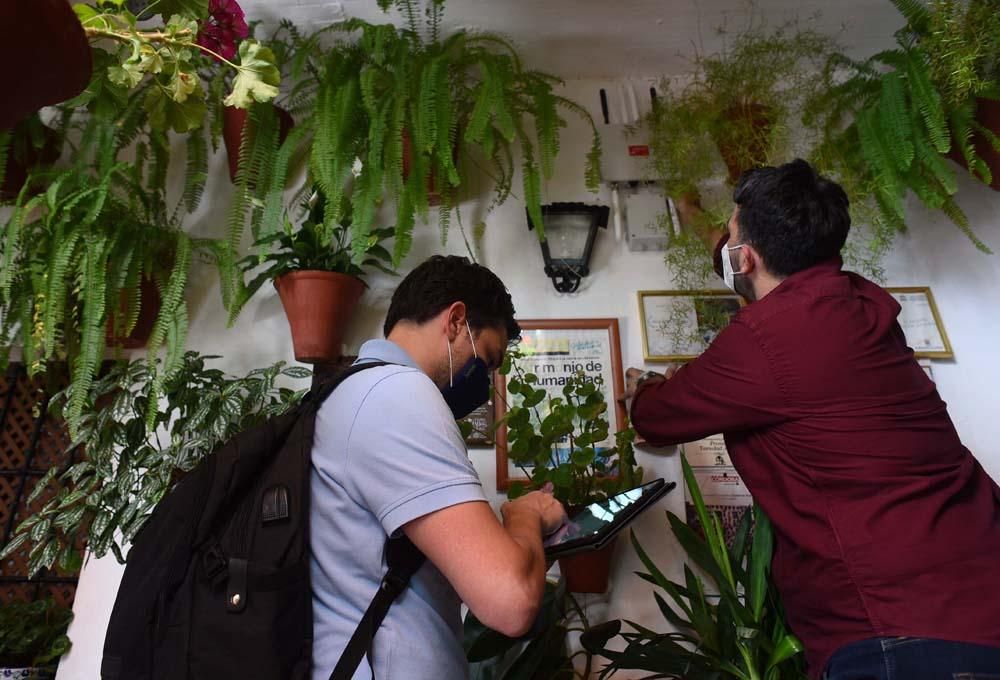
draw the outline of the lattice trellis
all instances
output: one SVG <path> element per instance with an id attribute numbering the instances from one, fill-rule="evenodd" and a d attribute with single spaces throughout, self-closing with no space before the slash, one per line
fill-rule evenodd
<path id="1" fill-rule="evenodd" d="M 29 505 L 25 502 L 37 483 L 53 464 L 65 468 L 72 464 L 72 453 L 67 450 L 70 440 L 63 423 L 46 411 L 53 390 L 61 389 L 65 384 L 53 385 L 47 392 L 41 380 L 29 378 L 22 365 L 12 363 L 6 375 L 0 376 L 0 529 L 4 546 L 9 541 L 16 526 L 33 512 L 38 511 L 57 491 L 54 483 Z M 63 573 L 56 569 L 47 571 L 33 579 L 28 579 L 27 569 L 29 548 L 25 546 L 0 564 L 0 602 L 25 601 L 51 597 L 60 605 L 72 607 L 79 573 Z"/>

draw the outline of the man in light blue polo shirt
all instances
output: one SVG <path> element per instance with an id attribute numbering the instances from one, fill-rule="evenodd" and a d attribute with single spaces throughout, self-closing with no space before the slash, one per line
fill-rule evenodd
<path id="1" fill-rule="evenodd" d="M 490 373 L 502 362 L 506 347 L 520 335 L 509 293 L 493 272 L 464 258 L 435 256 L 415 269 L 395 291 L 385 325 L 385 340 L 372 340 L 362 345 L 358 362 L 383 361 L 393 365 L 372 368 L 349 378 L 328 398 L 318 413 L 312 457 L 311 541 L 314 632 L 313 680 L 327 680 L 386 572 L 384 546 L 387 536 L 403 531 L 428 559 L 392 608 L 375 637 L 371 665 L 363 661 L 354 678 L 389 680 L 447 680 L 469 676 L 461 638 L 460 608 L 462 600 L 486 624 L 513 637 L 525 633 L 536 616 L 544 588 L 545 561 L 541 537 L 559 527 L 565 516 L 562 506 L 546 493 L 534 492 L 502 506 L 502 525 L 489 507 L 455 421 L 487 400 Z"/>

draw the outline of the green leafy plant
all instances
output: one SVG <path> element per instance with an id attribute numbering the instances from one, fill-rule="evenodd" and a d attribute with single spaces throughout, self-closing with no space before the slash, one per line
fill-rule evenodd
<path id="1" fill-rule="evenodd" d="M 369 267 L 394 276 L 396 272 L 389 268 L 392 254 L 379 242 L 392 236 L 394 231 L 391 227 L 375 230 L 370 234 L 365 253 L 368 258 L 357 265 L 352 258 L 350 238 L 351 220 L 349 205 L 342 211 L 340 222 L 331 225 L 324 220 L 325 198 L 316 191 L 303 208 L 307 217 L 297 229 L 286 217 L 284 230 L 258 241 L 255 245 L 258 253 L 247 257 L 239 263 L 244 272 L 257 271 L 256 276 L 244 287 L 240 287 L 236 305 L 232 313 L 237 314 L 245 303 L 267 282 L 293 271 L 312 270 L 335 272 L 362 278 Z"/>
<path id="2" fill-rule="evenodd" d="M 270 49 L 253 40 L 243 40 L 238 47 L 239 60 L 234 62 L 237 49 L 233 38 L 246 31 L 242 10 L 233 0 L 223 3 L 206 0 L 162 0 L 151 2 L 134 15 L 123 0 L 99 0 L 92 4 L 76 4 L 74 9 L 95 51 L 95 76 L 104 88 L 116 91 L 116 96 L 128 96 L 128 91 L 143 85 L 143 105 L 156 129 L 186 132 L 201 126 L 206 110 L 206 89 L 211 94 L 216 85 L 204 86 L 202 74 L 217 62 L 235 73 L 225 104 L 246 108 L 253 103 L 271 100 L 278 93 L 279 75 Z M 148 26 L 154 14 L 161 15 L 162 25 Z M 216 28 L 221 22 L 226 24 L 224 32 Z"/>
<path id="3" fill-rule="evenodd" d="M 569 621 L 572 600 L 566 590 L 564 580 L 557 583 L 547 580 L 539 615 L 532 631 L 522 638 L 511 638 L 484 626 L 470 610 L 465 617 L 463 643 L 470 666 L 470 680 L 530 680 L 534 678 L 569 679 L 575 678 L 572 659 L 567 650 L 567 636 L 571 628 Z"/>
<path id="4" fill-rule="evenodd" d="M 759 506 L 754 506 L 752 526 L 750 513 L 745 513 L 731 547 L 727 547 L 719 514 L 707 510 L 690 466 L 682 456 L 684 478 L 705 535 L 700 535 L 674 514 L 667 512 L 672 531 L 692 562 L 707 574 L 720 594 L 717 598 L 707 595 L 704 581 L 688 565 L 684 566 L 685 583 L 670 581 L 649 557 L 633 531 L 631 535 L 632 545 L 647 571 L 637 575 L 659 589 L 653 594 L 665 620 L 677 630 L 662 634 L 630 622 L 631 631 L 622 632 L 622 621 L 617 620 L 593 626 L 580 641 L 591 653 L 603 656 L 611 661 L 600 673 L 601 679 L 626 668 L 651 672 L 648 678 L 672 678 L 678 680 L 804 680 L 802 646 L 786 627 L 779 597 L 769 575 L 774 540 L 770 522 Z M 609 641 L 620 635 L 626 646 L 620 651 L 608 648 Z"/>
<path id="5" fill-rule="evenodd" d="M 614 434 L 615 445 L 607 448 L 601 446 L 609 437 L 608 405 L 600 388 L 600 377 L 595 378 L 579 373 L 569 376 L 563 386 L 561 397 L 552 397 L 538 385 L 538 376 L 523 369 L 517 361 L 523 354 L 516 348 L 509 351 L 499 372 L 507 377 L 508 411 L 498 424 L 507 425 L 508 458 L 530 477 L 530 487 L 539 488 L 547 482 L 553 483 L 555 497 L 566 505 L 575 506 L 599 500 L 634 487 L 641 482 L 643 469 L 636 466 L 633 446 L 635 432 L 630 426 Z M 513 482 L 507 495 L 514 498 L 526 492 L 527 488 L 523 483 Z"/>
<path id="6" fill-rule="evenodd" d="M 164 369 L 168 374 L 178 367 L 188 328 L 184 291 L 194 251 L 211 246 L 209 241 L 190 238 L 167 214 L 160 192 L 147 192 L 137 176 L 136 166 L 104 156 L 96 166 L 77 165 L 45 173 L 46 193 L 31 197 L 23 189 L 0 233 L 0 347 L 4 364 L 12 347 L 18 344 L 31 374 L 40 373 L 51 360 L 69 360 L 73 382 L 79 386 L 67 409 L 67 422 L 74 433 L 83 412 L 83 399 L 103 359 L 109 324 L 122 336 L 133 331 L 142 303 L 139 284 L 144 277 L 155 281 L 162 301 L 147 347 L 151 357 L 164 345 L 169 349 Z"/>
<path id="7" fill-rule="evenodd" d="M 238 433 L 292 407 L 306 391 L 276 385 L 279 378 L 303 379 L 312 374 L 306 369 L 278 363 L 235 378 L 205 364 L 216 357 L 189 352 L 182 356 L 182 366 L 164 383 L 163 398 L 158 400 L 154 384 L 159 371 L 146 360 L 119 362 L 86 389 L 84 417 L 71 447 L 82 447 L 82 460 L 66 469 L 54 467 L 36 484 L 30 505 L 51 482 L 58 489 L 54 496 L 16 528 L 15 535 L 0 556 L 0 560 L 25 545 L 30 545 L 29 572 L 33 574 L 56 563 L 69 570 L 80 565 L 84 546 L 98 558 L 111 551 L 124 563 L 123 549 L 142 527 L 157 504 L 183 473 L 189 471 L 218 445 Z M 80 387 L 76 383 L 53 399 L 51 408 L 58 409 L 72 403 Z M 147 421 L 150 402 L 157 402 L 154 421 Z"/>
<path id="8" fill-rule="evenodd" d="M 989 183 L 990 171 L 971 143 L 973 131 L 979 131 L 1000 151 L 1000 138 L 974 121 L 976 97 L 1000 95 L 995 79 L 982 81 L 968 76 L 977 60 L 968 58 L 968 52 L 983 49 L 982 44 L 968 46 L 963 54 L 930 54 L 920 35 L 935 23 L 950 21 L 944 15 L 932 13 L 917 0 L 892 0 L 909 22 L 895 34 L 897 46 L 859 62 L 838 54 L 832 56 L 823 73 L 824 91 L 811 100 L 806 110 L 807 121 L 824 132 L 817 154 L 840 177 L 850 178 L 849 184 L 869 193 L 885 226 L 891 233 L 906 231 L 904 198 L 911 190 L 927 207 L 944 212 L 982 252 L 992 252 L 973 232 L 967 217 L 953 197 L 958 189 L 956 172 L 945 157 L 955 144 L 972 172 Z M 941 49 L 942 34 L 938 31 L 930 41 L 931 48 Z M 953 3 L 940 3 L 940 7 L 953 7 Z M 997 20 L 991 19 L 995 31 Z"/>
<path id="9" fill-rule="evenodd" d="M 71 643 L 65 632 L 74 615 L 70 609 L 56 605 L 51 598 L 28 602 L 11 602 L 0 605 L 0 668 L 42 668 L 50 666 L 69 650 Z"/>
<path id="10" fill-rule="evenodd" d="M 802 103 L 811 95 L 815 80 L 813 71 L 820 68 L 837 45 L 834 40 L 811 29 L 801 28 L 797 22 L 788 22 L 770 31 L 758 20 L 751 20 L 719 53 L 695 56 L 690 82 L 665 81 L 646 121 L 649 131 L 652 166 L 664 189 L 676 201 L 683 230 L 667 250 L 666 261 L 678 289 L 701 289 L 711 277 L 710 246 L 706 244 L 726 221 L 731 210 L 728 191 L 745 169 L 773 164 L 791 153 L 796 122 Z"/>
<path id="11" fill-rule="evenodd" d="M 525 203 L 540 225 L 541 182 L 552 175 L 559 146 L 559 130 L 566 123 L 559 113 L 562 108 L 576 113 L 593 126 L 591 118 L 579 105 L 554 93 L 558 78 L 524 68 L 516 49 L 504 36 L 460 31 L 446 37 L 440 33 L 444 1 L 431 0 L 424 25 L 414 2 L 379 1 L 383 10 L 396 4 L 407 18 L 405 29 L 353 19 L 329 28 L 337 40 L 329 49 L 314 36 L 303 37 L 290 26 L 284 27 L 296 57 L 286 62 L 291 73 L 289 101 L 298 124 L 282 145 L 277 145 L 276 120 L 255 106 L 241 148 L 241 170 L 230 221 L 230 244 L 238 245 L 248 215 L 255 240 L 279 231 L 282 200 L 292 158 L 308 155 L 307 186 L 318 185 L 331 207 L 325 218 L 332 224 L 340 220 L 341 196 L 349 195 L 352 208 L 352 258 L 361 263 L 380 205 L 388 201 L 396 210 L 393 266 L 398 266 L 410 249 L 416 216 L 427 220 L 433 197 L 438 195 L 442 239 L 446 238 L 465 175 L 474 169 L 492 176 L 496 183 L 493 207 L 510 197 L 516 166 L 514 150 L 520 148 Z M 585 173 L 588 187 L 595 191 L 598 180 L 599 139 L 595 127 Z"/>

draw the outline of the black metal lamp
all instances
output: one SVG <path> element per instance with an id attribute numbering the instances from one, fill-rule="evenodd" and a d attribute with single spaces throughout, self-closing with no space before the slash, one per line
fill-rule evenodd
<path id="1" fill-rule="evenodd" d="M 544 223 L 545 240 L 540 242 L 545 265 L 545 274 L 550 277 L 556 290 L 561 293 L 571 293 L 577 290 L 583 277 L 589 275 L 589 263 L 598 227 L 607 229 L 610 210 L 607 206 L 588 205 L 581 203 L 554 203 L 542 206 L 542 215 Z M 529 231 L 535 228 L 529 213 L 528 218 Z"/>

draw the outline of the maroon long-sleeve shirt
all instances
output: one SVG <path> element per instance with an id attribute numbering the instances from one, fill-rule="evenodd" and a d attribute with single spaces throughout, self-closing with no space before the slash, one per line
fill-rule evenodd
<path id="1" fill-rule="evenodd" d="M 804 643 L 811 676 L 818 679 L 832 653 L 849 642 L 879 636 L 915 636 L 1000 646 L 1000 490 L 962 443 L 933 384 L 915 360 L 896 321 L 900 308 L 891 296 L 865 278 L 842 271 L 839 257 L 789 277 L 764 298 L 742 309 L 702 355 L 679 370 L 671 380 L 645 385 L 636 396 L 631 413 L 635 429 L 652 443 L 664 445 L 692 441 L 721 431 L 738 472 L 775 525 L 776 544 L 772 567 L 791 629 Z"/>

